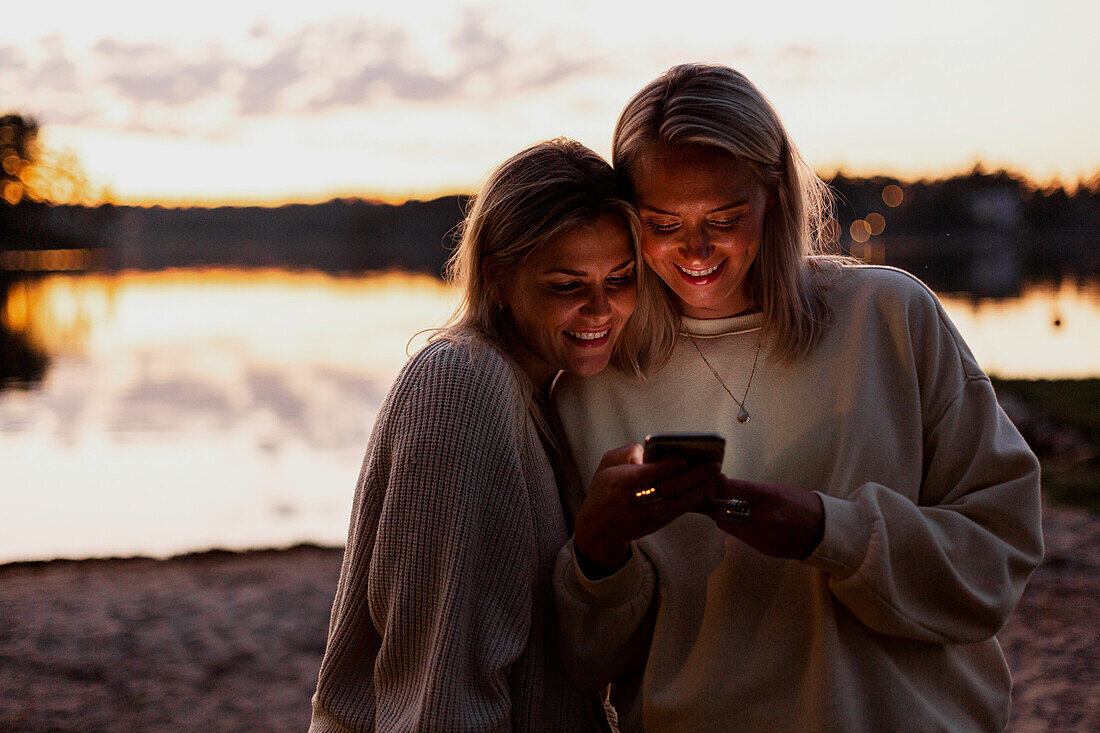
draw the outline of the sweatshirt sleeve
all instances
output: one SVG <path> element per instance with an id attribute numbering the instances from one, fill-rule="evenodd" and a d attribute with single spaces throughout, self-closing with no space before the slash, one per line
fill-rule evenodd
<path id="1" fill-rule="evenodd" d="M 564 664 L 567 672 L 581 689 L 593 691 L 602 689 L 619 675 L 629 660 L 637 656 L 639 640 L 636 633 L 653 600 L 656 582 L 654 565 L 636 543 L 632 543 L 632 554 L 626 565 L 611 576 L 598 580 L 589 580 L 583 573 L 577 563 L 572 539 L 559 552 L 555 569 L 553 585 Z"/>
<path id="2" fill-rule="evenodd" d="M 376 428 L 359 483 L 348 544 L 314 706 L 314 730 L 507 730 L 510 726 L 509 670 L 528 642 L 534 588 L 534 535 L 520 457 L 515 386 L 500 373 L 508 368 L 494 355 L 498 369 L 457 369 L 445 359 L 430 360 L 401 377 Z"/>
<path id="3" fill-rule="evenodd" d="M 1040 514 L 1039 467 L 1036 458 L 998 404 L 992 387 L 941 310 L 936 321 L 936 334 L 917 341 L 916 351 L 938 352 L 935 365 L 917 369 L 927 407 L 922 450 L 924 471 L 918 496 L 913 497 L 875 482 L 867 482 L 841 498 L 819 491 L 825 510 L 825 533 L 820 544 L 805 562 L 828 573 L 830 590 L 862 623 L 881 633 L 936 643 L 975 643 L 997 634 L 1021 596 L 1028 578 L 1043 556 Z"/>

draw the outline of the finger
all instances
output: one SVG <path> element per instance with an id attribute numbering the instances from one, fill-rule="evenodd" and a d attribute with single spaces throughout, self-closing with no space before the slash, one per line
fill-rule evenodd
<path id="1" fill-rule="evenodd" d="M 689 486 L 676 496 L 668 500 L 670 510 L 677 516 L 687 512 L 695 510 L 705 503 L 714 493 L 714 484 L 709 476 L 693 485 Z"/>
<path id="2" fill-rule="evenodd" d="M 651 505 L 643 507 L 640 518 L 645 534 L 649 534 L 660 529 L 691 510 L 706 500 L 714 489 L 709 480 L 704 480 L 690 487 L 673 498 L 663 500 Z"/>
<path id="3" fill-rule="evenodd" d="M 752 521 L 752 503 L 742 499 L 723 500 L 719 499 L 710 499 L 704 501 L 703 507 L 706 514 L 719 525 L 719 527 L 728 531 L 732 528 L 742 529 Z M 730 532 L 736 535 L 739 532 Z"/>
<path id="4" fill-rule="evenodd" d="M 636 464 L 641 462 L 640 458 L 643 452 L 642 446 L 637 443 L 630 443 L 607 451 L 603 456 L 596 471 L 605 469 L 614 466 L 626 464 Z M 635 461 L 635 456 L 639 459 Z"/>
<path id="5" fill-rule="evenodd" d="M 679 516 L 700 506 L 714 491 L 712 476 L 718 472 L 718 464 L 695 466 L 691 470 L 678 474 L 673 478 L 653 485 L 659 498 L 651 502 L 642 502 L 640 518 L 649 527 L 648 531 L 654 531 Z"/>
<path id="6" fill-rule="evenodd" d="M 716 490 L 714 478 L 719 475 L 720 468 L 717 463 L 708 463 L 695 466 L 652 483 L 664 498 L 669 499 L 674 498 L 697 487 L 700 483 L 705 484 L 708 495 Z"/>
<path id="7" fill-rule="evenodd" d="M 687 465 L 685 460 L 680 457 L 668 457 L 655 462 L 638 464 L 631 477 L 627 479 L 633 486 L 645 488 L 683 471 Z"/>

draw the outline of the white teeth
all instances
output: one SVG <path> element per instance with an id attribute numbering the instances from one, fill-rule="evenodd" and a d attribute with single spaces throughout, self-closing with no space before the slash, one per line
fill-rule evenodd
<path id="1" fill-rule="evenodd" d="M 694 277 L 701 277 L 709 274 L 717 270 L 721 263 L 719 263 L 707 269 L 699 270 L 694 270 L 677 265 L 677 267 L 687 274 Z"/>
<path id="2" fill-rule="evenodd" d="M 568 334 L 580 340 L 594 340 L 602 338 L 608 334 L 611 328 L 609 328 L 602 331 L 581 333 L 567 331 Z"/>

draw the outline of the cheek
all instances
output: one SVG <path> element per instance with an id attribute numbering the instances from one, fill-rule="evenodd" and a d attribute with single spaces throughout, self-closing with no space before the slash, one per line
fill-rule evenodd
<path id="1" fill-rule="evenodd" d="M 580 307 L 567 300 L 559 298 L 546 298 L 537 303 L 533 311 L 533 318 L 537 320 L 542 330 L 556 333 L 567 327 L 574 314 Z"/>
<path id="2" fill-rule="evenodd" d="M 515 327 L 523 331 L 521 337 L 530 338 L 541 332 L 552 328 L 560 307 L 553 299 L 525 293 L 525 297 L 514 298 L 510 305 Z"/>
<path id="3" fill-rule="evenodd" d="M 666 259 L 671 248 L 652 239 L 643 238 L 641 244 L 642 254 L 643 258 L 651 269 L 657 269 Z"/>
<path id="4" fill-rule="evenodd" d="M 637 299 L 637 295 L 634 288 L 626 288 L 611 296 L 610 300 L 613 308 L 624 320 L 630 316 L 635 307 Z"/>

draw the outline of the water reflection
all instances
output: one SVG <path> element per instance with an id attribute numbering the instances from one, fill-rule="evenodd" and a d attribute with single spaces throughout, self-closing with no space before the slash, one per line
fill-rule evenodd
<path id="1" fill-rule="evenodd" d="M 31 389 L 0 391 L 0 560 L 139 554 L 163 555 L 208 547 L 246 548 L 309 541 L 337 544 L 343 542 L 354 482 L 376 410 L 404 360 L 410 335 L 441 323 L 456 303 L 453 293 L 433 279 L 398 275 L 358 278 L 282 272 L 181 271 L 103 276 L 55 276 L 13 288 L 4 309 L 12 338 L 27 352 L 24 371 L 41 379 Z M 1033 287 L 1017 300 L 980 302 L 944 297 L 945 306 L 985 369 L 1009 377 L 1100 377 L 1100 303 L 1097 287 Z"/>
<path id="2" fill-rule="evenodd" d="M 1100 284 L 1065 281 L 1061 285 L 1039 284 L 1027 286 L 1019 298 L 976 300 L 959 297 L 946 297 L 942 299 L 945 308 L 985 371 L 1005 378 L 1048 379 L 1063 378 L 1074 379 L 1100 376 Z"/>
<path id="3" fill-rule="evenodd" d="M 9 388 L 19 388 L 28 389 L 40 382 L 45 372 L 47 364 L 47 357 L 30 346 L 21 334 L 10 331 L 0 323 L 0 391 Z"/>
<path id="4" fill-rule="evenodd" d="M 435 280 L 395 275 L 357 279 L 286 273 L 178 272 L 107 277 L 55 277 L 29 284 L 20 293 L 20 339 L 51 354 L 52 364 L 36 390 L 0 392 L 0 503 L 0 560 L 139 554 L 163 555 L 208 547 L 248 548 L 314 541 L 336 544 L 343 542 L 353 485 L 373 418 L 391 380 L 405 360 L 410 335 L 440 323 L 455 305 L 451 293 Z"/>
<path id="5" fill-rule="evenodd" d="M 23 333 L 26 317 L 26 303 L 18 296 L 23 285 L 11 282 L 6 273 L 0 272 L 0 391 L 9 388 L 20 388 L 27 389 L 40 382 L 45 372 L 48 360 L 46 355 L 29 343 Z M 12 297 L 8 295 L 13 291 L 17 294 Z"/>

